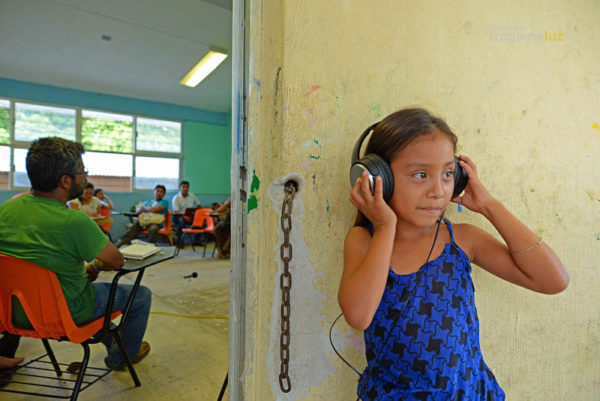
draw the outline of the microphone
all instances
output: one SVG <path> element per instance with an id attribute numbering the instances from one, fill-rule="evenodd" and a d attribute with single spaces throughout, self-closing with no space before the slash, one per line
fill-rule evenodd
<path id="1" fill-rule="evenodd" d="M 192 273 L 192 274 L 184 276 L 183 278 L 194 278 L 198 277 L 198 274 L 195 272 Z"/>

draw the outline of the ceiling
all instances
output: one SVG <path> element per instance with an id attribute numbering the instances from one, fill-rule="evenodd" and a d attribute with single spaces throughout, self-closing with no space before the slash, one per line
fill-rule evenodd
<path id="1" fill-rule="evenodd" d="M 0 77 L 22 81 L 185 106 L 211 111 L 227 113 L 231 110 L 231 42 L 232 0 L 0 0 Z M 183 86 L 178 83 L 196 63 L 204 56 L 211 46 L 225 50 L 230 56 L 210 75 L 194 89 Z"/>

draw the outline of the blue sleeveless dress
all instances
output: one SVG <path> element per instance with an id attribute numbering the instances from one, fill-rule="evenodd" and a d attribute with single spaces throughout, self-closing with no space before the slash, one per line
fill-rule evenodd
<path id="1" fill-rule="evenodd" d="M 446 221 L 451 240 L 438 258 L 423 265 L 418 272 L 407 275 L 398 275 L 390 268 L 384 294 L 371 324 L 364 333 L 367 365 L 359 380 L 357 392 L 363 401 L 494 401 L 505 400 L 505 395 L 492 373 L 483 360 L 479 340 L 479 324 L 474 299 L 474 288 L 470 274 L 471 266 L 467 255 L 455 244 L 451 224 Z M 408 303 L 404 311 L 400 313 L 408 297 Z"/>

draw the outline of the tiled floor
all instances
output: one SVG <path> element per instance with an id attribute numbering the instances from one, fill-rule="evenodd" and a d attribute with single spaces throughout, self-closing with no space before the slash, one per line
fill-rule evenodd
<path id="1" fill-rule="evenodd" d="M 170 400 L 216 400 L 227 372 L 228 338 L 228 325 L 229 261 L 210 257 L 210 251 L 203 259 L 201 249 L 194 254 L 189 246 L 176 258 L 151 267 L 146 272 L 142 282 L 153 291 L 152 310 L 145 338 L 151 345 L 151 352 L 144 360 L 134 366 L 143 385 L 136 389 L 128 372 L 113 372 L 81 393 L 79 400 Z M 82 347 L 74 344 L 50 341 L 60 363 L 81 360 Z M 44 354 L 42 342 L 36 339 L 23 338 L 17 354 L 28 359 Z M 101 344 L 91 346 L 90 366 L 104 367 L 105 348 Z M 33 396 L 0 393 L 0 399 L 8 401 L 41 399 Z M 111 273 L 103 273 L 103 280 L 110 280 Z M 199 275 L 195 278 L 183 278 L 194 272 Z"/>

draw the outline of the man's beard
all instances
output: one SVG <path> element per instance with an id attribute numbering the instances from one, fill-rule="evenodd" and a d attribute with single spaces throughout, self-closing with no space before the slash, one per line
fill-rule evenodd
<path id="1" fill-rule="evenodd" d="M 83 195 L 84 191 L 85 184 L 81 186 L 78 186 L 74 180 L 74 185 L 71 187 L 69 195 L 69 199 L 74 199 L 79 197 Z"/>

